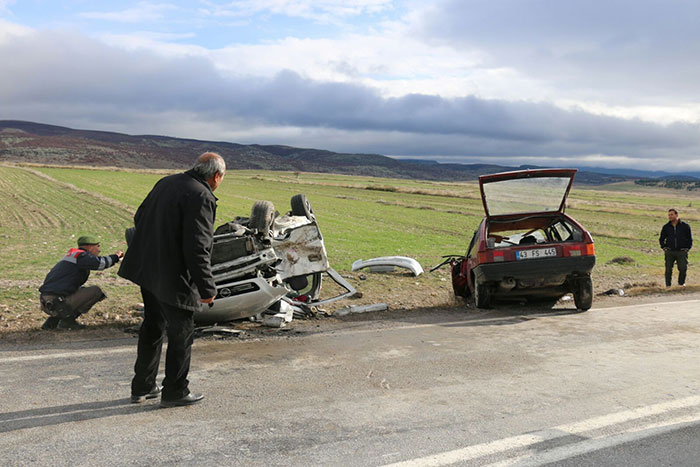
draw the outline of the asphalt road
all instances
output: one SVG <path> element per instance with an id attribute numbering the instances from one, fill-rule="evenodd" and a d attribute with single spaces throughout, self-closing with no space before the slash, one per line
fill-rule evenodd
<path id="1" fill-rule="evenodd" d="M 700 465 L 700 300 L 590 310 L 586 313 L 510 308 L 484 313 L 451 311 L 393 314 L 371 321 L 347 320 L 330 325 L 297 324 L 298 333 L 259 340 L 196 341 L 190 387 L 207 395 L 201 404 L 187 408 L 159 409 L 156 401 L 129 405 L 129 384 L 135 352 L 135 338 L 17 347 L 0 344 L 0 459 L 1 465 L 346 465 L 375 466 L 393 464 L 412 466 L 463 465 Z"/>

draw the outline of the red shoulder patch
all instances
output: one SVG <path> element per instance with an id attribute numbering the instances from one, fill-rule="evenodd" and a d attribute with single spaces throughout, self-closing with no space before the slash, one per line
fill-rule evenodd
<path id="1" fill-rule="evenodd" d="M 86 252 L 85 250 L 78 248 L 72 248 L 67 252 L 66 256 L 70 256 L 76 258 L 77 258 L 81 255 Z"/>

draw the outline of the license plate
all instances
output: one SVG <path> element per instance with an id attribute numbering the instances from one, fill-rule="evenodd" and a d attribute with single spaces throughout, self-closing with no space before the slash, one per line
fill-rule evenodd
<path id="1" fill-rule="evenodd" d="M 529 259 L 534 259 L 548 257 L 556 257 L 557 253 L 556 248 L 552 247 L 551 248 L 535 249 L 516 251 L 516 259 L 520 260 Z"/>

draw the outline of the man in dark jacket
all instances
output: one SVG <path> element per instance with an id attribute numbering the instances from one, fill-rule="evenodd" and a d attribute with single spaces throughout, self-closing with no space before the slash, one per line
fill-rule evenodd
<path id="1" fill-rule="evenodd" d="M 659 239 L 660 245 L 665 253 L 665 281 L 667 287 L 671 287 L 673 266 L 677 262 L 679 272 L 678 283 L 681 287 L 685 285 L 686 276 L 688 261 L 688 253 L 692 246 L 692 235 L 690 226 L 679 218 L 677 210 L 671 207 L 668 212 L 668 216 L 669 222 L 663 226 Z"/>
<path id="2" fill-rule="evenodd" d="M 97 303 L 107 297 L 98 286 L 83 287 L 89 277 L 91 270 L 103 270 L 116 264 L 123 256 L 123 252 L 119 251 L 109 256 L 99 256 L 100 250 L 99 240 L 92 236 L 81 236 L 78 240 L 78 248 L 73 248 L 50 270 L 45 279 L 43 285 L 39 288 L 41 309 L 50 316 L 42 325 L 42 329 L 78 329 L 86 327 L 76 322 L 78 316 L 85 313 Z"/>
<path id="3" fill-rule="evenodd" d="M 225 172 L 225 162 L 217 153 L 204 153 L 197 160 L 193 168 L 183 173 L 165 177 L 156 183 L 135 214 L 135 230 L 118 274 L 140 286 L 145 307 L 144 320 L 140 329 L 135 372 L 131 387 L 131 401 L 137 403 L 149 398 L 156 398 L 161 390 L 156 381 L 164 331 L 167 331 L 168 343 L 161 400 L 161 407 L 189 405 L 200 401 L 204 396 L 189 392 L 187 376 L 189 371 L 194 330 L 193 314 L 204 304 L 212 303 L 216 294 L 210 260 L 213 241 L 213 228 L 217 200 L 213 193 L 223 179 Z"/>

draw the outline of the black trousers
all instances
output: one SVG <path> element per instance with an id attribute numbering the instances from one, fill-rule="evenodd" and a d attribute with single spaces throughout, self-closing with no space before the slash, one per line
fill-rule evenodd
<path id="1" fill-rule="evenodd" d="M 665 251 L 665 280 L 666 286 L 671 286 L 673 269 L 674 263 L 676 263 L 678 268 L 678 281 L 679 285 L 685 284 L 688 262 L 688 251 Z"/>
<path id="2" fill-rule="evenodd" d="M 142 395 L 151 391 L 155 386 L 161 354 L 164 334 L 167 333 L 168 343 L 165 365 L 165 376 L 163 383 L 162 399 L 171 400 L 178 399 L 189 394 L 187 375 L 189 371 L 191 358 L 191 349 L 194 333 L 194 313 L 162 302 L 147 290 L 141 288 L 145 308 L 144 313 L 144 320 L 140 328 L 136 362 L 134 367 L 135 375 L 132 381 L 131 390 L 132 395 Z"/>

